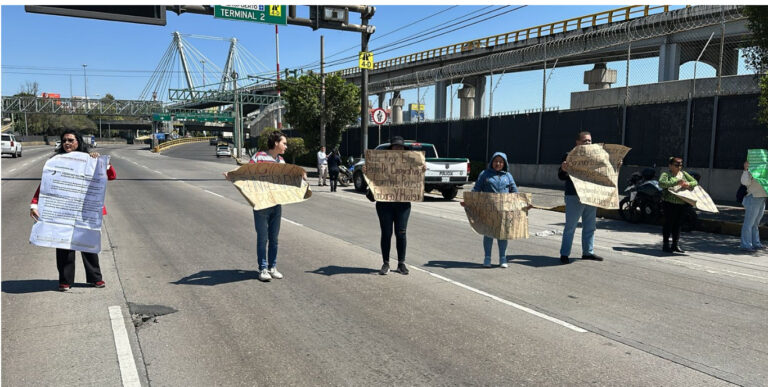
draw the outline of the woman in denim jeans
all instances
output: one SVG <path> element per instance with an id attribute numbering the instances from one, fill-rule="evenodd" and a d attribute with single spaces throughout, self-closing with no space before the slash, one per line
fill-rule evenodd
<path id="1" fill-rule="evenodd" d="M 748 169 L 750 163 L 744 162 L 744 170 L 741 177 L 741 184 L 747 186 L 747 193 L 742 202 L 745 208 L 745 216 L 741 232 L 741 236 L 740 249 L 748 251 L 753 251 L 764 248 L 760 240 L 759 225 L 764 213 L 766 206 L 766 198 L 768 194 L 762 186 L 751 174 Z"/>
<path id="2" fill-rule="evenodd" d="M 282 206 L 278 204 L 272 207 L 259 210 L 253 210 L 254 223 L 257 234 L 257 253 L 259 269 L 258 279 L 264 282 L 268 282 L 272 279 L 281 279 L 285 277 L 276 268 L 276 263 L 278 248 L 278 237 L 280 229 L 281 215 Z M 280 130 L 269 134 L 267 141 L 268 150 L 258 152 L 251 158 L 250 163 L 286 163 L 281 155 L 287 150 L 287 143 L 285 135 Z"/>

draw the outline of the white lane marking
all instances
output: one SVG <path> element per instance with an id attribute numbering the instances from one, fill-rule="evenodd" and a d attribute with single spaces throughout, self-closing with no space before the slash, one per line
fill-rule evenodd
<path id="1" fill-rule="evenodd" d="M 223 198 L 225 198 L 222 195 L 212 192 L 208 190 L 204 190 L 204 191 L 216 196 Z"/>
<path id="2" fill-rule="evenodd" d="M 478 294 L 485 296 L 494 300 L 544 319 L 555 323 L 577 332 L 581 333 L 585 333 L 589 331 L 569 323 L 534 310 L 529 308 L 504 299 L 481 290 L 472 287 L 448 278 L 413 265 L 407 265 L 415 270 L 424 272 L 434 277 Z"/>
<path id="3" fill-rule="evenodd" d="M 295 225 L 303 227 L 303 225 L 299 223 L 295 222 L 283 217 L 282 220 L 283 218 L 283 220 Z"/>
<path id="4" fill-rule="evenodd" d="M 121 375 L 122 383 L 123 386 L 141 386 L 138 373 L 123 319 L 122 311 L 120 306 L 111 306 L 108 308 L 110 317 Z"/>
<path id="5" fill-rule="evenodd" d="M 9 172 L 13 172 L 17 169 L 15 168 L 10 170 L 9 171 Z"/>
<path id="6" fill-rule="evenodd" d="M 156 170 L 151 170 L 156 173 L 161 174 L 161 172 Z"/>

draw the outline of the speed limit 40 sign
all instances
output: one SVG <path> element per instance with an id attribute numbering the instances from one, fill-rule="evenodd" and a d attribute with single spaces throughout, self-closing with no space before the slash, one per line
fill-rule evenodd
<path id="1" fill-rule="evenodd" d="M 387 120 L 387 114 L 385 110 L 381 108 L 377 108 L 372 110 L 372 117 L 373 121 L 376 125 L 380 125 L 384 124 Z"/>

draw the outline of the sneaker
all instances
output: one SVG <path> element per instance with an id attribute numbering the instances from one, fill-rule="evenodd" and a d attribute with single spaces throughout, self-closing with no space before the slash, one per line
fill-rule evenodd
<path id="1" fill-rule="evenodd" d="M 271 278 L 278 279 L 282 279 L 285 277 L 274 267 L 269 269 L 268 268 L 268 272 L 271 277 Z"/>
<path id="2" fill-rule="evenodd" d="M 673 252 L 680 253 L 685 253 L 685 251 L 678 246 L 673 246 L 672 248 Z"/>
<path id="3" fill-rule="evenodd" d="M 739 249 L 740 251 L 749 252 L 754 252 L 757 250 L 751 247 L 746 247 L 740 246 Z"/>
<path id="4" fill-rule="evenodd" d="M 399 261 L 397 270 L 400 274 L 404 275 L 408 275 L 409 273 L 409 271 L 407 267 L 404 262 L 400 262 Z"/>
<path id="5" fill-rule="evenodd" d="M 390 268 L 388 263 L 384 263 L 381 268 L 379 272 L 380 275 L 384 275 L 388 274 Z"/>
<path id="6" fill-rule="evenodd" d="M 272 277 L 269 272 L 267 268 L 263 269 L 259 272 L 258 278 L 260 281 L 267 282 L 271 281 Z"/>
<path id="7" fill-rule="evenodd" d="M 500 267 L 502 268 L 506 268 L 508 267 L 508 263 L 506 257 L 501 257 L 500 260 Z"/>
<path id="8" fill-rule="evenodd" d="M 589 260 L 601 261 L 605 260 L 601 257 L 593 254 L 587 254 L 589 255 L 584 255 L 583 254 L 582 259 Z"/>
<path id="9" fill-rule="evenodd" d="M 103 281 L 98 281 L 96 282 L 91 284 L 93 287 L 98 288 L 104 288 L 105 286 L 105 282 Z"/>
<path id="10" fill-rule="evenodd" d="M 489 257 L 485 257 L 484 260 L 483 267 L 488 268 L 492 267 L 491 266 L 491 258 Z"/>
<path id="11" fill-rule="evenodd" d="M 564 255 L 561 255 L 560 260 L 561 264 L 569 264 L 570 262 L 569 257 Z"/>
<path id="12" fill-rule="evenodd" d="M 70 290 L 70 285 L 66 284 L 59 284 L 58 289 L 58 291 L 65 292 Z"/>

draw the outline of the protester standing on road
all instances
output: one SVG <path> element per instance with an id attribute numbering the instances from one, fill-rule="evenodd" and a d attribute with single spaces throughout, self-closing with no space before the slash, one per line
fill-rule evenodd
<path id="1" fill-rule="evenodd" d="M 57 267 L 59 275 L 59 280 L 58 291 L 69 291 L 75 279 L 75 251 L 66 249 L 56 248 L 56 255 Z M 105 283 L 101 274 L 98 254 L 81 251 L 82 259 L 86 275 L 86 280 L 88 284 L 97 288 L 105 288 Z M 73 152 L 86 152 L 86 146 L 80 134 L 73 130 L 65 130 L 60 136 L 60 148 L 56 151 L 56 155 Z M 39 220 L 38 206 L 40 190 L 39 185 L 31 201 L 30 215 L 35 221 Z M 116 172 L 110 162 L 106 172 L 108 180 L 116 180 Z M 91 152 L 90 157 L 97 158 L 100 156 L 98 152 Z M 105 206 L 102 210 L 103 215 L 107 214 Z"/>
<path id="2" fill-rule="evenodd" d="M 258 277 L 259 281 L 268 282 L 272 279 L 281 279 L 285 277 L 276 268 L 276 264 L 278 249 L 278 237 L 280 229 L 282 205 L 278 204 L 268 208 L 253 211 L 254 222 L 257 235 L 257 253 L 259 272 Z M 287 141 L 285 136 L 281 131 L 276 131 L 269 134 L 267 141 L 268 150 L 258 152 L 251 158 L 250 163 L 286 163 L 281 155 L 284 154 L 287 148 Z"/>
<path id="3" fill-rule="evenodd" d="M 496 152 L 492 157 L 487 167 L 478 177 L 472 191 L 473 192 L 506 193 L 517 193 L 518 189 L 513 177 L 509 171 L 506 153 Z M 491 256 L 493 241 L 495 238 L 483 235 L 484 258 L 483 267 L 491 267 Z M 507 268 L 508 266 L 506 255 L 506 249 L 508 244 L 507 240 L 498 239 L 497 243 L 499 251 L 499 262 L 501 268 Z M 464 207 L 464 202 L 459 203 Z"/>
<path id="4" fill-rule="evenodd" d="M 596 228 L 596 207 L 584 204 L 580 201 L 574 185 L 568 173 L 567 157 L 568 153 L 563 156 L 561 165 L 558 171 L 558 175 L 559 179 L 565 181 L 565 191 L 566 221 L 561 244 L 560 255 L 560 259 L 561 263 L 566 264 L 570 263 L 569 257 L 577 225 L 580 217 L 582 221 L 582 259 L 603 261 L 603 258 L 594 254 L 594 236 Z M 590 132 L 586 131 L 577 133 L 575 145 L 588 145 L 592 144 L 592 138 Z"/>
<path id="5" fill-rule="evenodd" d="M 690 174 L 682 170 L 683 164 L 683 160 L 679 157 L 673 156 L 669 158 L 669 170 L 662 173 L 659 179 L 659 186 L 663 189 L 662 204 L 665 217 L 663 227 L 663 251 L 670 253 L 676 252 L 681 253 L 685 252 L 679 245 L 680 234 L 683 216 L 689 205 L 684 201 L 670 192 L 669 189 L 678 185 L 685 189 L 692 189 L 699 184 Z M 670 246 L 669 241 L 670 234 L 672 237 L 672 243 Z"/>
<path id="6" fill-rule="evenodd" d="M 317 154 L 318 186 L 326 186 L 326 177 L 328 170 L 327 156 L 326 155 L 324 146 L 322 146 Z"/>
<path id="7" fill-rule="evenodd" d="M 411 202 L 376 202 L 376 209 L 380 225 L 381 233 L 380 245 L 382 254 L 383 264 L 379 272 L 380 275 L 385 275 L 390 271 L 389 262 L 389 256 L 394 225 L 398 262 L 397 271 L 405 276 L 410 273 L 405 264 L 406 252 L 406 230 L 411 208 Z M 402 137 L 398 136 L 394 136 L 390 141 L 389 150 L 408 150 Z M 370 201 L 374 201 L 373 194 L 369 191 L 367 195 Z M 362 171 L 366 174 L 366 168 L 363 164 Z"/>
<path id="8" fill-rule="evenodd" d="M 741 177 L 741 184 L 747 186 L 747 193 L 742 201 L 745 209 L 745 215 L 741 232 L 741 238 L 740 247 L 742 250 L 753 251 L 764 248 L 760 240 L 759 224 L 764 214 L 766 206 L 766 198 L 768 194 L 762 186 L 751 174 L 748 169 L 750 163 L 744 162 L 744 170 Z"/>
<path id="9" fill-rule="evenodd" d="M 329 175 L 330 183 L 330 188 L 331 192 L 336 192 L 337 188 L 339 172 L 339 165 L 341 164 L 341 160 L 340 155 L 338 149 L 334 149 L 331 154 L 327 159 Z"/>

